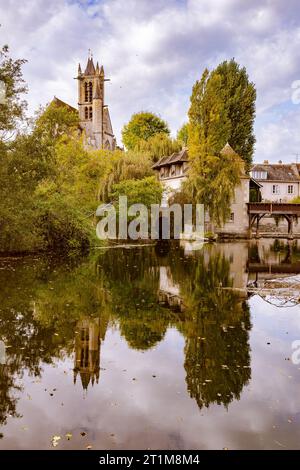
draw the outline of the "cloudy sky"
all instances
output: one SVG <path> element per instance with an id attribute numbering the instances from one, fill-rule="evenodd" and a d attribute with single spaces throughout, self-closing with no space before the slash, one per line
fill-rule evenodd
<path id="1" fill-rule="evenodd" d="M 192 85 L 201 75 L 205 67 L 214 68 L 220 61 L 234 57 L 240 64 L 246 66 L 250 78 L 257 86 L 256 148 L 255 160 L 284 161 L 295 161 L 297 152 L 300 159 L 300 4 L 297 0 L 79 0 L 0 0 L 0 44 L 8 43 L 14 58 L 25 58 L 29 61 L 24 67 L 24 75 L 29 87 L 28 99 L 30 112 L 51 100 L 54 95 L 76 106 L 77 98 L 77 83 L 74 79 L 79 61 L 85 66 L 88 49 L 92 50 L 94 58 L 104 65 L 107 76 L 111 79 L 106 88 L 106 102 L 109 106 L 114 130 L 120 144 L 120 130 L 134 111 L 147 110 L 156 112 L 169 122 L 173 135 L 186 119 Z"/>

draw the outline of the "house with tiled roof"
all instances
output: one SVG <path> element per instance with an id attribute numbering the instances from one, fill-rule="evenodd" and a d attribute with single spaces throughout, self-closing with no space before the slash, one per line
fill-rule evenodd
<path id="1" fill-rule="evenodd" d="M 235 189 L 234 199 L 231 204 L 231 211 L 230 220 L 221 227 L 213 227 L 214 231 L 225 236 L 248 237 L 249 222 L 247 208 L 247 204 L 249 201 L 250 185 L 254 186 L 258 190 L 260 185 L 243 172 L 240 177 L 240 183 Z M 167 205 L 169 200 L 175 192 L 179 191 L 183 182 L 188 176 L 188 149 L 184 148 L 180 151 L 171 155 L 162 157 L 158 162 L 154 164 L 152 168 L 157 171 L 158 177 L 164 188 L 162 206 Z M 221 151 L 221 155 L 237 156 L 237 154 L 228 143 L 227 143 Z M 212 230 L 211 224 L 209 220 L 208 214 L 205 215 L 205 230 L 208 231 Z"/>
<path id="2" fill-rule="evenodd" d="M 261 185 L 260 189 L 262 201 L 265 202 L 289 202 L 300 195 L 300 176 L 299 172 L 300 166 L 295 163 L 284 164 L 280 161 L 276 164 L 270 164 L 268 161 L 264 161 L 264 163 L 254 164 L 251 169 L 250 176 Z"/>

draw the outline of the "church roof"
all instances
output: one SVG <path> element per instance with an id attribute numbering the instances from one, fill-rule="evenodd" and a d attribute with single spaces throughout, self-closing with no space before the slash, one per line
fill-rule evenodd
<path id="1" fill-rule="evenodd" d="M 94 75 L 95 73 L 95 67 L 93 61 L 93 59 L 92 58 L 88 58 L 87 65 L 85 71 L 85 75 Z"/>
<path id="2" fill-rule="evenodd" d="M 51 103 L 55 104 L 57 106 L 61 107 L 65 107 L 71 111 L 73 111 L 77 113 L 78 111 L 77 109 L 65 102 L 61 100 L 55 96 L 54 97 Z"/>

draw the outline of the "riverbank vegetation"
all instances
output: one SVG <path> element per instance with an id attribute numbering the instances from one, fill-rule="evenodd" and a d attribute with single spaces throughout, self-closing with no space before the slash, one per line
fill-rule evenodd
<path id="1" fill-rule="evenodd" d="M 243 160 L 237 155 L 220 155 L 221 148 L 228 141 L 244 159 L 247 170 L 251 162 L 254 142 L 253 123 L 255 108 L 255 88 L 249 81 L 245 69 L 241 69 L 234 61 L 225 62 L 210 73 L 206 70 L 193 87 L 188 123 L 184 124 L 178 132 L 176 139 L 171 138 L 168 124 L 156 114 L 145 112 L 135 113 L 124 127 L 122 133 L 125 150 L 118 148 L 114 151 L 96 150 L 87 146 L 80 131 L 77 110 L 55 99 L 44 109 L 40 109 L 32 120 L 25 117 L 26 102 L 23 98 L 27 88 L 22 77 L 22 67 L 25 61 L 11 59 L 6 45 L 0 52 L 0 80 L 5 86 L 6 95 L 0 105 L 0 253 L 20 253 L 50 250 L 67 252 L 87 250 L 92 244 L 100 244 L 95 235 L 96 209 L 100 203 L 114 202 L 121 193 L 127 196 L 130 203 L 157 204 L 161 201 L 162 187 L 151 167 L 162 156 L 171 154 L 188 145 L 190 161 L 187 180 L 179 199 L 204 203 L 209 211 L 212 221 L 220 223 L 227 219 L 230 211 L 230 203 L 240 176 Z"/>

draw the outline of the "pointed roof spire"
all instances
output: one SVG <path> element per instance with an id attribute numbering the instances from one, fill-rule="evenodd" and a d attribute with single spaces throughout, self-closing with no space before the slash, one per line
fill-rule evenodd
<path id="1" fill-rule="evenodd" d="M 101 65 L 100 74 L 102 76 L 104 76 L 104 70 L 103 65 Z"/>
<path id="2" fill-rule="evenodd" d="M 238 156 L 238 155 L 233 149 L 228 142 L 227 142 L 223 148 L 220 152 L 221 155 L 233 155 Z"/>
<path id="3" fill-rule="evenodd" d="M 100 70 L 98 61 L 97 60 L 96 69 L 96 73 L 95 71 L 96 75 L 98 75 L 100 74 Z"/>
<path id="4" fill-rule="evenodd" d="M 79 62 L 78 67 L 78 75 L 81 75 L 82 73 L 81 66 Z"/>
<path id="5" fill-rule="evenodd" d="M 95 68 L 94 66 L 92 54 L 90 48 L 88 51 L 88 58 L 87 65 L 85 71 L 85 75 L 94 75 L 95 73 Z"/>

